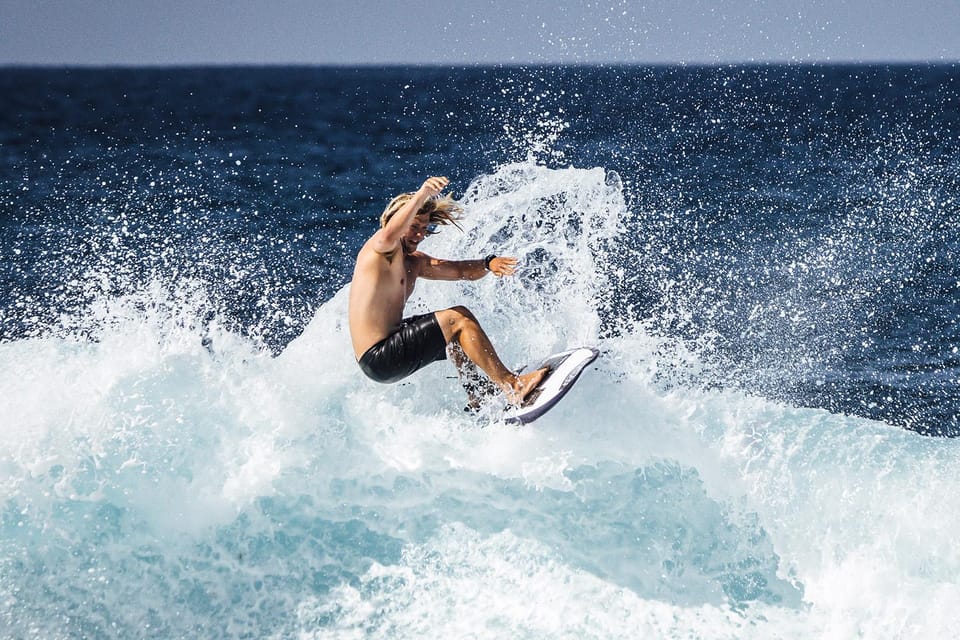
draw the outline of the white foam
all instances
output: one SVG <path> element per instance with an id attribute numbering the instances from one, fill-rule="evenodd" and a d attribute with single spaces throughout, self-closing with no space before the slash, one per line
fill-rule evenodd
<path id="1" fill-rule="evenodd" d="M 960 554 L 950 543 L 960 511 L 953 504 L 960 482 L 957 442 L 927 439 L 881 423 L 781 405 L 737 392 L 660 384 L 662 371 L 697 365 L 697 355 L 628 323 L 605 331 L 609 264 L 626 211 L 618 181 L 600 169 L 555 171 L 524 162 L 480 178 L 468 189 L 465 234 L 445 230 L 422 249 L 442 257 L 514 254 L 522 261 L 517 278 L 466 283 L 422 282 L 411 305 L 418 310 L 468 303 L 507 362 L 519 364 L 576 344 L 599 344 L 604 354 L 556 409 L 531 427 L 520 428 L 462 413 L 464 397 L 449 363 L 434 364 L 400 385 L 380 386 L 364 378 L 353 361 L 346 324 L 346 289 L 323 305 L 303 334 L 274 359 L 249 340 L 213 325 L 211 353 L 195 323 L 156 309 L 178 308 L 162 289 L 145 292 L 153 306 L 105 300 L 96 343 L 53 337 L 0 344 L 0 491 L 4 507 L 0 543 L 0 619 L 19 630 L 36 627 L 57 638 L 72 628 L 54 614 L 78 602 L 97 603 L 103 619 L 86 618 L 89 635 L 141 632 L 147 623 L 174 637 L 203 629 L 207 637 L 245 633 L 278 637 L 829 637 L 947 637 L 960 626 Z"/>
<path id="2" fill-rule="evenodd" d="M 583 571 L 571 569 L 556 552 L 509 530 L 486 537 L 460 525 L 445 526 L 433 540 L 406 548 L 401 565 L 392 566 L 373 565 L 356 586 L 345 584 L 325 598 L 310 598 L 298 606 L 296 635 L 303 638 L 348 638 L 371 634 L 393 638 L 448 637 L 571 638 L 702 637 L 725 638 L 776 638 L 792 627 L 804 627 L 801 612 L 763 606 L 741 614 L 711 603 L 679 608 L 657 599 L 644 598 Z"/>

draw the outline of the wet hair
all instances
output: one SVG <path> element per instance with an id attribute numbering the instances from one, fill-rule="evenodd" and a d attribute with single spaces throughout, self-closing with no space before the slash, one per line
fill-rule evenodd
<path id="1" fill-rule="evenodd" d="M 462 207 L 454 199 L 450 193 L 427 199 L 417 212 L 415 216 L 429 215 L 429 224 L 452 225 L 463 231 L 458 221 L 462 218 Z M 381 228 L 385 227 L 394 214 L 398 212 L 404 204 L 417 194 L 410 192 L 398 195 L 391 200 L 380 217 Z"/>

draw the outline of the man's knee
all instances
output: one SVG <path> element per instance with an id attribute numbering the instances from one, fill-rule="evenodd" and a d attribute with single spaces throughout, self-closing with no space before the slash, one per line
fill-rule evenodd
<path id="1" fill-rule="evenodd" d="M 469 309 L 461 305 L 460 305 L 438 312 L 439 320 L 444 327 L 454 333 L 459 333 L 467 324 L 476 323 L 476 318 Z"/>
<path id="2" fill-rule="evenodd" d="M 464 319 L 472 321 L 476 320 L 475 316 L 472 313 L 467 307 L 460 305 L 456 305 L 448 310 L 452 312 L 460 319 Z"/>

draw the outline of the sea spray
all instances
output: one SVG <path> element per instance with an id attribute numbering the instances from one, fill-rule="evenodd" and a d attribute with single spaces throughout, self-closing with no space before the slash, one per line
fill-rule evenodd
<path id="1" fill-rule="evenodd" d="M 98 297 L 85 324 L 95 341 L 60 335 L 1 343 L 3 415 L 0 623 L 15 637 L 417 637 L 443 635 L 494 637 L 636 637 L 638 630 L 666 637 L 948 636 L 955 628 L 957 556 L 946 546 L 956 515 L 948 506 L 956 485 L 956 447 L 875 422 L 778 404 L 733 389 L 664 383 L 663 372 L 698 364 L 690 345 L 621 318 L 607 289 L 637 256 L 624 250 L 624 199 L 616 180 L 604 169 L 548 169 L 531 162 L 505 166 L 472 182 L 463 195 L 469 214 L 464 234 L 448 230 L 422 247 L 440 258 L 512 253 L 522 260 L 517 277 L 465 283 L 420 282 L 410 310 L 469 304 L 506 360 L 519 363 L 570 344 L 597 343 L 604 355 L 560 406 L 531 428 L 517 428 L 462 413 L 463 394 L 448 363 L 434 364 L 398 386 L 377 386 L 355 368 L 346 325 L 346 289 L 322 304 L 305 330 L 279 356 L 209 315 L 203 297 L 178 297 L 168 286 L 148 287 L 132 299 Z"/>

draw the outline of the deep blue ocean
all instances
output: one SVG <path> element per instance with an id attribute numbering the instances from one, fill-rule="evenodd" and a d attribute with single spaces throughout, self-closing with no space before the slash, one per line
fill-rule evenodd
<path id="1" fill-rule="evenodd" d="M 0 68 L 0 638 L 928 638 L 960 635 L 960 551 L 952 542 L 960 520 L 960 199 L 960 65 L 950 65 L 52 69 Z M 519 366 L 573 345 L 597 344 L 603 355 L 559 407 L 529 427 L 506 426 L 495 411 L 469 415 L 452 365 L 437 363 L 397 386 L 366 380 L 354 363 L 346 323 L 346 297 L 355 255 L 393 194 L 414 190 L 430 175 L 446 175 L 466 211 L 463 231 L 444 230 L 421 247 L 439 257 L 476 258 L 493 252 L 521 259 L 517 276 L 469 283 L 421 282 L 408 306 L 410 314 L 465 303 L 477 316 L 506 362 Z"/>

